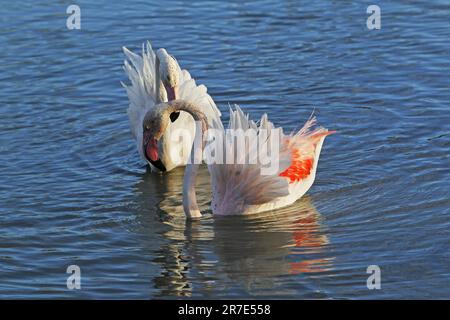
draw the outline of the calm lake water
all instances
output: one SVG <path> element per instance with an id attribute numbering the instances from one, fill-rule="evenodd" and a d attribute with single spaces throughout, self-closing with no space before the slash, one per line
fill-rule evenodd
<path id="1" fill-rule="evenodd" d="M 450 298 L 450 185 L 450 34 L 448 1 L 376 1 L 381 8 L 381 30 L 368 30 L 366 8 L 374 1 L 243 1 L 194 3 L 147 1 L 76 1 L 81 8 L 81 30 L 66 30 L 66 9 L 70 1 L 38 1 L 3 2 L 0 12 L 0 248 L 0 298 L 320 298 L 329 299 Z M 119 81 L 124 81 L 122 45 L 137 51 L 147 39 L 156 47 L 166 47 L 198 81 L 206 85 L 227 120 L 228 103 L 237 103 L 255 119 L 267 112 L 271 120 L 289 130 L 300 127 L 315 108 L 320 123 L 339 132 L 325 140 L 315 184 L 303 198 L 288 208 L 249 217 L 215 218 L 208 212 L 199 222 L 186 224 L 181 206 L 183 167 L 164 175 L 151 174 L 139 158 L 125 112 L 129 101 Z M 207 169 L 202 170 L 197 192 L 202 211 L 208 211 L 210 198 Z M 77 264 L 81 269 L 81 290 L 66 289 L 66 267 Z M 381 290 L 367 290 L 367 266 L 378 265 L 381 269 Z"/>

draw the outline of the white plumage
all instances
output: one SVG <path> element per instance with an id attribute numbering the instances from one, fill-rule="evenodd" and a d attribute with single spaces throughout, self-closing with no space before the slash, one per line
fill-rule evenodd
<path id="1" fill-rule="evenodd" d="M 127 58 L 124 62 L 124 69 L 130 80 L 130 85 L 122 84 L 126 90 L 130 103 L 127 111 L 133 136 L 136 140 L 137 148 L 142 158 L 148 162 L 153 170 L 155 169 L 145 155 L 145 151 L 143 147 L 143 120 L 145 116 L 157 103 L 166 101 L 167 97 L 163 86 L 158 86 L 158 67 L 155 53 L 148 41 L 142 48 L 142 56 L 136 54 L 124 47 L 123 51 Z M 182 111 L 177 119 L 167 127 L 159 144 L 159 156 L 167 171 L 181 165 L 185 165 L 189 157 L 193 139 L 195 135 L 195 124 L 193 118 L 187 113 Z M 196 104 L 207 117 L 210 127 L 216 127 L 221 125 L 220 119 L 221 113 L 208 93 L 205 85 L 197 85 L 187 70 L 182 70 L 174 58 L 170 56 L 175 62 L 179 80 L 178 89 L 178 98 Z M 174 136 L 178 129 L 186 130 L 181 140 Z"/>
<path id="2" fill-rule="evenodd" d="M 213 193 L 211 202 L 213 213 L 218 215 L 247 214 L 277 209 L 291 204 L 304 195 L 314 182 L 321 150 L 325 137 L 333 132 L 321 127 L 313 129 L 316 122 L 314 117 L 310 118 L 297 133 L 286 135 L 269 121 L 267 115 L 263 115 L 258 123 L 252 121 L 237 105 L 234 111 L 230 109 L 230 119 L 228 129 L 245 131 L 252 128 L 255 132 L 258 143 L 245 142 L 245 148 L 239 150 L 233 163 L 213 163 L 212 154 L 205 153 L 211 178 Z M 222 124 L 219 111 L 204 85 L 197 85 L 188 72 L 181 69 L 175 59 L 162 48 L 155 53 L 147 42 L 140 56 L 124 48 L 124 53 L 128 59 L 124 63 L 124 69 L 130 79 L 131 85 L 125 85 L 130 103 L 128 112 L 132 134 L 136 140 L 139 153 L 155 169 L 151 162 L 159 156 L 166 170 L 170 170 L 177 166 L 187 164 L 190 156 L 194 159 L 203 159 L 202 148 L 192 146 L 193 137 L 201 138 L 202 130 L 196 131 L 194 118 L 203 123 L 202 128 L 210 127 L 223 133 L 223 155 L 234 153 L 235 148 L 234 137 L 227 134 Z M 186 165 L 183 186 L 183 207 L 188 218 L 201 217 L 196 201 L 195 188 L 199 162 Z M 263 174 L 266 165 L 261 162 L 261 145 L 266 149 L 266 154 L 277 153 L 276 169 L 269 174 Z M 172 139 L 180 128 L 186 132 L 181 141 Z M 279 137 L 278 149 L 273 147 L 273 137 Z M 178 112 L 178 118 L 173 121 L 172 116 Z M 144 133 L 144 117 L 146 129 Z"/>
<path id="3" fill-rule="evenodd" d="M 253 164 L 212 164 L 208 166 L 212 179 L 211 183 L 213 190 L 211 206 L 214 214 L 220 215 L 239 214 L 247 214 L 271 210 L 292 204 L 307 192 L 314 182 L 319 157 L 324 139 L 327 135 L 333 133 L 322 127 L 312 129 L 316 122 L 313 116 L 305 124 L 301 130 L 294 134 L 284 135 L 280 127 L 280 140 L 278 158 L 278 169 L 272 174 L 263 176 L 261 163 Z M 230 116 L 229 129 L 256 129 L 259 135 L 263 129 L 272 132 L 276 128 L 268 119 L 265 113 L 258 124 L 249 119 L 249 116 L 244 114 L 240 108 L 236 105 L 236 111 L 230 110 Z M 302 159 L 313 162 L 308 175 L 297 181 L 290 181 L 289 175 L 295 174 L 295 168 L 290 170 L 294 172 L 281 176 L 293 163 L 294 157 L 296 162 L 302 163 Z M 241 161 L 247 157 L 247 163 L 251 163 L 252 146 L 245 148 L 246 152 L 240 154 Z M 229 152 L 233 146 L 233 141 L 225 138 L 225 152 Z M 301 154 L 292 155 L 295 150 L 301 150 Z M 267 143 L 265 145 L 270 152 L 271 144 Z"/>
<path id="4" fill-rule="evenodd" d="M 222 128 L 214 131 L 213 140 L 207 131 L 208 126 L 206 117 L 195 104 L 182 100 L 175 100 L 158 104 L 145 120 L 145 125 L 152 125 L 150 133 L 156 139 L 160 138 L 160 132 L 164 132 L 171 116 L 174 112 L 185 111 L 202 125 L 196 132 L 196 142 L 203 141 L 203 134 L 207 132 L 207 143 L 196 143 L 191 151 L 192 162 L 186 165 L 183 183 L 183 207 L 187 218 L 197 218 L 201 216 L 196 197 L 196 179 L 202 159 L 206 160 L 211 177 L 212 193 L 212 200 L 211 204 L 213 213 L 219 215 L 248 214 L 277 209 L 291 204 L 305 194 L 314 181 L 321 149 L 325 137 L 333 132 L 321 127 L 313 129 L 316 122 L 314 117 L 310 118 L 298 132 L 287 135 L 283 134 L 282 128 L 275 128 L 264 114 L 258 124 L 252 121 L 237 105 L 235 110 L 230 110 L 229 126 L 226 131 Z M 270 161 L 264 161 L 263 155 L 276 155 L 268 157 Z M 223 153 L 226 157 L 217 157 L 217 153 Z M 247 133 L 253 134 L 247 141 Z M 235 143 L 236 136 L 241 142 Z M 227 157 L 230 153 L 234 157 Z M 216 146 L 209 148 L 211 144 Z"/>

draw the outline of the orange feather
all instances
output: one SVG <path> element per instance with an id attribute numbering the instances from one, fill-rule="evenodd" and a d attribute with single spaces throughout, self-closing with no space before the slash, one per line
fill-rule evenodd
<path id="1" fill-rule="evenodd" d="M 292 149 L 292 157 L 291 155 L 292 162 L 290 166 L 284 171 L 278 176 L 280 176 L 288 178 L 290 183 L 296 182 L 306 178 L 310 175 L 312 167 L 314 162 L 314 158 L 310 157 L 306 158 L 302 157 L 299 149 Z M 311 135 L 310 138 L 313 142 L 315 148 L 317 142 L 323 137 L 334 133 L 337 131 L 328 131 L 326 132 L 322 132 Z"/>
<path id="2" fill-rule="evenodd" d="M 302 159 L 300 155 L 300 151 L 297 149 L 292 149 L 292 162 L 290 166 L 284 171 L 279 175 L 288 178 L 290 183 L 294 182 L 299 181 L 307 177 L 310 173 L 312 168 L 313 162 L 313 158 Z"/>

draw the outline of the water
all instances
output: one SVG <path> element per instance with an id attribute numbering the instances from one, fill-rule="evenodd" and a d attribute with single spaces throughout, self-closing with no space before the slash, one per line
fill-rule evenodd
<path id="1" fill-rule="evenodd" d="M 66 30 L 66 2 L 28 1 L 2 3 L 0 14 L 0 133 L 0 298 L 365 298 L 450 298 L 449 234 L 450 56 L 449 1 L 379 2 L 382 12 L 382 30 L 369 31 L 366 26 L 366 9 L 372 2 L 233 1 L 229 3 L 203 2 L 198 3 L 133 1 L 121 3 L 77 1 L 81 8 L 81 31 Z M 156 47 L 165 46 L 200 83 L 204 83 L 227 119 L 228 103 L 238 103 L 256 119 L 267 111 L 272 121 L 288 130 L 300 127 L 315 108 L 320 123 L 339 132 L 325 140 L 316 181 L 306 196 L 289 208 L 250 217 L 216 218 L 207 213 L 201 221 L 186 225 L 181 206 L 182 168 L 162 176 L 150 174 L 139 158 L 128 127 L 126 94 L 119 82 L 124 81 L 122 45 L 136 50 L 148 39 Z M 66 289 L 66 268 L 74 263 L 82 268 L 81 290 Z M 197 190 L 202 211 L 208 210 L 209 190 L 207 171 L 203 169 Z M 367 266 L 378 265 L 381 269 L 381 290 L 367 290 Z"/>

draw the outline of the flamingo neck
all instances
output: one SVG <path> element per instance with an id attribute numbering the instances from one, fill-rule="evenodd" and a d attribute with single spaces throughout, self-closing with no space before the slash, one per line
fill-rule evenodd
<path id="1" fill-rule="evenodd" d="M 202 216 L 197 203 L 195 185 L 196 187 L 196 180 L 200 164 L 202 160 L 202 144 L 203 128 L 202 128 L 204 124 L 200 124 L 199 121 L 196 121 L 196 126 L 194 143 L 191 150 L 190 160 L 185 169 L 183 185 L 183 206 L 185 214 L 188 219 L 193 218 L 198 218 Z"/>
<path id="2" fill-rule="evenodd" d="M 191 103 L 183 100 L 173 100 L 169 102 L 156 105 L 153 112 L 156 116 L 159 116 L 168 121 L 171 113 L 175 112 L 184 111 L 190 114 L 194 118 L 196 125 L 194 143 L 191 149 L 190 160 L 185 169 L 183 184 L 183 207 L 187 218 L 197 218 L 201 216 L 197 203 L 195 191 L 196 178 L 198 173 L 199 165 L 202 161 L 203 147 L 203 135 L 206 131 L 208 127 L 207 119 L 203 112 L 198 107 Z"/>
<path id="3" fill-rule="evenodd" d="M 155 104 L 159 104 L 160 103 L 165 102 L 166 99 L 164 97 L 165 90 L 164 86 L 161 86 L 160 67 L 160 61 L 157 55 L 155 58 L 155 67 L 156 65 L 155 72 L 155 92 L 156 100 Z"/>

